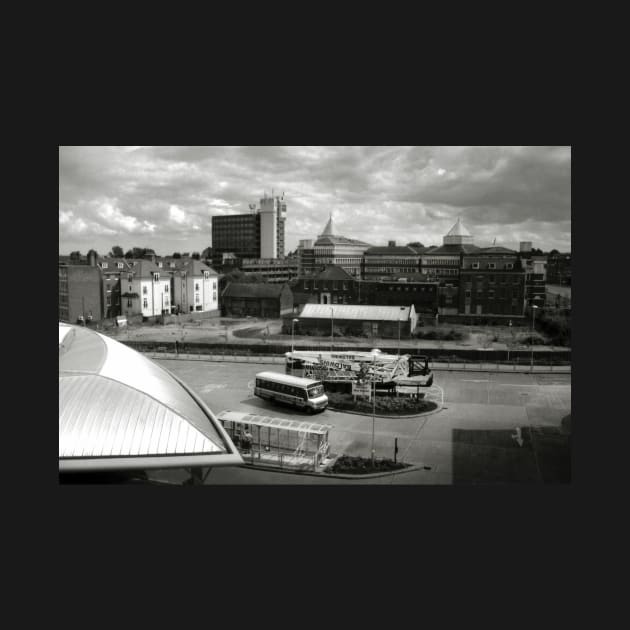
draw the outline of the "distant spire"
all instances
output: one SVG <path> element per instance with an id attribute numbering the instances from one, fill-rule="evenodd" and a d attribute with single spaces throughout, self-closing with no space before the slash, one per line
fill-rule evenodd
<path id="1" fill-rule="evenodd" d="M 321 236 L 333 236 L 334 234 L 332 218 L 332 211 L 330 211 L 329 221 L 328 222 Z"/>

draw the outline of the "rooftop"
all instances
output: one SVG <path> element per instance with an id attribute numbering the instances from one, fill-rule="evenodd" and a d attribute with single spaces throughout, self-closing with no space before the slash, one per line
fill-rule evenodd
<path id="1" fill-rule="evenodd" d="M 222 297 L 240 297 L 263 298 L 276 298 L 280 296 L 283 290 L 288 285 L 282 284 L 260 283 L 242 283 L 230 282 L 222 293 Z"/>
<path id="2" fill-rule="evenodd" d="M 339 305 L 305 304 L 301 312 L 298 316 L 301 319 L 311 318 L 318 319 L 361 320 L 396 321 L 408 321 L 410 317 L 412 306 L 406 306 L 402 307 L 396 306 L 351 305 Z"/>

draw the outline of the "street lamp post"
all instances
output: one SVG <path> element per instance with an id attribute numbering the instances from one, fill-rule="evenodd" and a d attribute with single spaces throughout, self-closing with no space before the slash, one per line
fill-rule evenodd
<path id="1" fill-rule="evenodd" d="M 298 320 L 300 319 L 294 318 L 292 321 L 292 354 L 294 351 L 294 324 L 300 321 Z"/>
<path id="2" fill-rule="evenodd" d="M 374 352 L 373 357 L 373 367 L 372 374 L 373 390 L 372 394 L 373 400 L 373 407 L 372 430 L 371 455 L 371 459 L 372 467 L 373 469 L 375 462 L 375 449 L 374 445 L 375 437 L 375 385 L 376 381 L 375 376 L 375 361 L 376 355 Z"/>
<path id="3" fill-rule="evenodd" d="M 331 306 L 331 352 L 333 351 L 333 341 L 334 323 L 334 310 Z"/>
<path id="4" fill-rule="evenodd" d="M 400 325 L 401 323 L 400 314 L 399 312 L 398 321 L 398 356 L 400 356 L 400 341 L 401 343 L 400 334 Z M 407 307 L 401 306 L 400 309 L 402 312 Z"/>
<path id="5" fill-rule="evenodd" d="M 510 339 L 508 339 L 507 350 L 507 360 L 509 364 L 510 344 Z M 510 319 L 508 323 L 510 333 L 511 334 L 512 321 Z"/>
<path id="6" fill-rule="evenodd" d="M 534 372 L 533 371 L 533 345 L 534 337 L 533 339 L 534 331 L 534 323 L 535 311 L 538 307 L 537 305 L 533 304 L 532 305 L 532 321 L 531 342 L 531 356 L 530 371 Z"/>

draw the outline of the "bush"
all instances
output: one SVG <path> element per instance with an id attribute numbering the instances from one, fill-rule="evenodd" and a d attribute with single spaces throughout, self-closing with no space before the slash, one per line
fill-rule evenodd
<path id="1" fill-rule="evenodd" d="M 422 413 L 436 409 L 437 405 L 430 401 L 403 396 L 376 396 L 375 410 L 386 415 L 408 415 Z M 330 406 L 342 410 L 352 410 L 367 413 L 371 413 L 373 409 L 373 405 L 372 401 L 358 398 L 355 403 L 352 394 L 345 393 L 327 392 Z"/>
<path id="2" fill-rule="evenodd" d="M 402 469 L 408 467 L 409 465 L 386 458 L 376 460 L 372 466 L 371 458 L 365 458 L 358 456 L 351 456 L 343 455 L 337 459 L 335 463 L 331 468 L 327 469 L 327 472 L 348 474 L 367 474 L 371 473 Z"/>

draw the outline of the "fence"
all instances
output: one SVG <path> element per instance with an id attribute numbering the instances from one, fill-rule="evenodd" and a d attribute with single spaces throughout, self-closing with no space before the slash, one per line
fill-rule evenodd
<path id="1" fill-rule="evenodd" d="M 129 341 L 120 339 L 121 342 L 141 352 L 201 356 L 228 357 L 277 357 L 284 363 L 284 354 L 291 350 L 289 346 L 277 344 L 217 344 L 182 342 L 170 342 Z M 455 363 L 467 365 L 486 364 L 518 366 L 530 365 L 532 361 L 532 350 L 510 350 L 458 349 L 447 355 L 439 348 L 420 348 L 401 348 L 401 352 L 408 354 L 419 354 L 428 356 L 431 363 Z M 571 351 L 533 351 L 533 363 L 537 365 L 550 366 L 571 365 Z M 299 350 L 330 351 L 330 344 L 311 345 L 299 344 Z M 337 351 L 356 351 L 369 352 L 373 347 L 346 346 L 348 347 L 337 347 Z M 394 354 L 398 352 L 398 347 L 381 347 L 381 352 Z"/>

